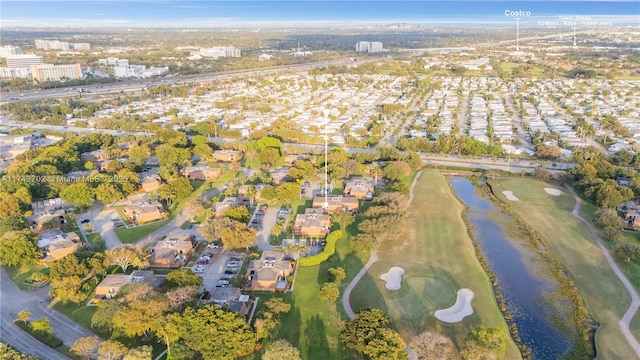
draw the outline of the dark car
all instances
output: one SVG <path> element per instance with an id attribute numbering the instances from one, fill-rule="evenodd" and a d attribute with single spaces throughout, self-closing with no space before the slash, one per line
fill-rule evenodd
<path id="1" fill-rule="evenodd" d="M 85 224 L 90 222 L 90 220 L 88 219 L 82 219 L 80 222 L 80 223 Z"/>
<path id="2" fill-rule="evenodd" d="M 227 275 L 232 275 L 236 274 L 236 271 L 228 269 L 224 271 L 224 274 Z"/>
<path id="3" fill-rule="evenodd" d="M 188 229 L 192 229 L 193 228 L 193 224 L 189 224 L 187 228 Z"/>

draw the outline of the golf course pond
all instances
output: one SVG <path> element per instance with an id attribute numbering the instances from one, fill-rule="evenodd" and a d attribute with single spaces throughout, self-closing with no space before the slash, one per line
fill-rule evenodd
<path id="1" fill-rule="evenodd" d="M 507 310 L 512 316 L 523 344 L 529 348 L 533 359 L 562 359 L 570 354 L 574 346 L 574 330 L 569 323 L 566 302 L 559 293 L 560 284 L 551 276 L 545 275 L 544 263 L 534 249 L 527 248 L 524 239 L 511 235 L 518 229 L 495 203 L 468 178 L 460 177 L 451 177 L 450 182 L 456 195 L 467 207 L 467 216 L 473 227 L 473 235 L 489 268 L 496 277 L 499 289 L 504 299 Z"/>

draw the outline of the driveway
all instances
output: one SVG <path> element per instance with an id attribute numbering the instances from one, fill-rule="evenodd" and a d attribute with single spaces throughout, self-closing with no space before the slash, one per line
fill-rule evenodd
<path id="1" fill-rule="evenodd" d="M 262 217 L 262 229 L 257 232 L 258 248 L 263 251 L 268 250 L 272 250 L 275 248 L 269 242 L 270 237 L 272 229 L 278 220 L 277 217 L 279 210 L 278 208 L 268 208 L 264 215 Z"/>
<path id="2" fill-rule="evenodd" d="M 85 218 L 90 220 L 90 224 L 95 228 L 95 232 L 99 233 L 104 240 L 106 244 L 107 249 L 111 249 L 122 245 L 122 243 L 116 234 L 114 224 L 110 219 L 120 219 L 120 218 L 116 211 L 111 209 L 104 209 L 102 204 L 97 201 L 94 204 L 86 213 L 80 214 L 76 218 L 80 220 Z"/>
<path id="3" fill-rule="evenodd" d="M 70 346 L 79 338 L 94 335 L 91 331 L 73 322 L 60 313 L 48 307 L 48 296 L 49 286 L 31 291 L 23 291 L 16 286 L 2 267 L 0 271 L 0 304 L 1 308 L 0 315 L 0 341 L 10 344 L 23 352 L 37 356 L 43 359 L 60 360 L 69 359 L 65 356 L 60 354 L 26 334 L 13 323 L 19 311 L 26 309 L 31 312 L 31 320 L 36 320 L 46 316 L 50 321 L 56 336 L 63 341 L 65 345 Z"/>
<path id="4" fill-rule="evenodd" d="M 237 274 L 224 275 L 228 260 L 233 257 L 243 259 L 244 261 L 244 253 L 237 253 L 220 249 L 208 249 L 203 252 L 209 252 L 214 254 L 212 261 L 209 263 L 203 273 L 199 274 L 203 279 L 203 290 L 211 291 L 216 288 L 218 281 L 223 277 L 234 278 Z M 241 262 L 238 267 L 232 269 L 239 271 L 242 266 Z"/>

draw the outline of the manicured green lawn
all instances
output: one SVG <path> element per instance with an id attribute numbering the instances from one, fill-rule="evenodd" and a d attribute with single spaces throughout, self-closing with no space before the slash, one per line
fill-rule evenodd
<path id="1" fill-rule="evenodd" d="M 98 251 L 102 251 L 106 249 L 106 245 L 104 239 L 103 240 L 99 233 L 91 233 L 89 234 L 85 234 L 87 240 L 92 247 L 94 249 Z"/>
<path id="2" fill-rule="evenodd" d="M 24 283 L 27 278 L 36 272 L 42 272 L 48 274 L 49 272 L 49 268 L 42 264 L 38 263 L 34 264 L 15 266 L 5 266 L 5 269 L 10 277 L 18 287 L 22 290 L 31 290 L 34 288 L 29 285 Z"/>
<path id="3" fill-rule="evenodd" d="M 405 341 L 410 342 L 412 337 L 426 331 L 436 332 L 450 337 L 460 350 L 464 348 L 464 340 L 470 329 L 480 325 L 502 328 L 508 334 L 508 329 L 496 302 L 489 278 L 475 256 L 473 245 L 461 216 L 463 207 L 452 194 L 445 177 L 437 172 L 425 171 L 417 183 L 410 211 L 409 225 L 406 231 L 400 232 L 397 241 L 382 243 L 377 251 L 379 259 L 355 288 L 351 296 L 351 304 L 354 311 L 366 307 L 380 308 L 388 314 Z M 473 302 L 474 314 L 455 324 L 447 324 L 439 321 L 433 315 L 434 311 L 451 306 L 455 301 L 457 291 L 461 288 L 469 288 L 476 294 Z M 402 280 L 402 288 L 397 291 L 386 290 L 384 282 L 378 277 L 395 265 L 405 270 Z M 507 353 L 507 359 L 520 359 L 520 354 L 514 342 L 509 339 Z"/>
<path id="4" fill-rule="evenodd" d="M 574 198 L 565 191 L 559 196 L 551 196 L 544 191 L 545 187 L 559 188 L 557 185 L 528 179 L 502 179 L 490 181 L 495 194 L 515 210 L 535 229 L 542 235 L 556 256 L 576 282 L 592 316 L 600 325 L 596 333 L 596 349 L 599 359 L 630 359 L 636 356 L 620 333 L 618 326 L 620 320 L 630 303 L 629 294 L 610 268 L 600 249 L 584 224 L 570 214 L 575 204 Z M 508 201 L 501 192 L 507 190 L 512 191 L 519 201 Z M 631 330 L 636 334 L 640 334 L 640 322 L 636 315 Z M 592 218 L 593 209 L 587 207 L 583 215 L 588 219 Z"/>
<path id="5" fill-rule="evenodd" d="M 359 271 L 367 260 L 368 255 L 356 253 L 350 248 L 349 241 L 343 238 L 336 243 L 336 254 L 329 261 L 318 266 L 310 267 L 300 267 L 296 277 L 294 291 L 283 294 L 261 293 L 254 294 L 260 298 L 257 314 L 264 308 L 264 303 L 271 297 L 281 297 L 292 305 L 291 312 L 282 315 L 282 324 L 272 339 L 285 339 L 298 348 L 305 360 L 319 360 L 334 359 L 339 360 L 353 359 L 353 354 L 349 353 L 339 342 L 340 323 L 347 319 L 342 308 L 341 297 L 337 303 L 331 304 L 319 302 L 318 297 L 321 284 L 327 280 L 327 268 L 342 266 L 348 275 L 341 288 L 341 294 L 348 283 Z M 253 359 L 260 359 L 262 352 L 252 355 Z"/>

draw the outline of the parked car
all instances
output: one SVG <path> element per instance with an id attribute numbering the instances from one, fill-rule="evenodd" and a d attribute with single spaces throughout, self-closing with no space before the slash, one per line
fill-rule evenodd
<path id="1" fill-rule="evenodd" d="M 225 275 L 233 275 L 237 273 L 238 272 L 232 269 L 226 269 L 224 272 Z"/>
<path id="2" fill-rule="evenodd" d="M 196 273 L 200 273 L 205 271 L 204 270 L 206 269 L 206 266 L 201 264 L 198 264 L 193 267 L 193 271 Z"/>
<path id="3" fill-rule="evenodd" d="M 207 245 L 207 248 L 218 249 L 219 247 L 219 245 L 214 243 L 211 243 Z"/>
<path id="4" fill-rule="evenodd" d="M 88 219 L 82 219 L 80 222 L 80 223 L 85 224 L 90 222 L 90 220 Z"/>
<path id="5" fill-rule="evenodd" d="M 187 228 L 188 230 L 189 228 L 189 230 L 193 228 L 193 224 L 189 224 Z"/>
<path id="6" fill-rule="evenodd" d="M 263 214 L 267 211 L 268 207 L 269 206 L 263 205 L 258 208 L 258 212 Z"/>

